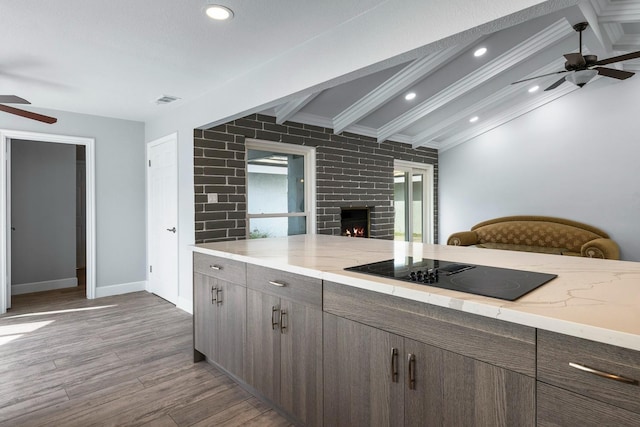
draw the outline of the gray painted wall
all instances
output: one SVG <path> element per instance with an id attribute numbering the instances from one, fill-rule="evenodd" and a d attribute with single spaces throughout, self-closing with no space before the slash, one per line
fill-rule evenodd
<path id="1" fill-rule="evenodd" d="M 16 228 L 12 233 L 11 271 L 12 285 L 75 278 L 76 258 L 76 223 L 76 149 L 73 145 L 14 140 L 11 146 L 11 161 L 12 227 Z"/>
<path id="2" fill-rule="evenodd" d="M 532 214 L 562 217 L 586 223 L 603 229 L 620 245 L 622 259 L 640 262 L 640 180 L 639 176 L 640 142 L 640 121 L 638 117 L 638 101 L 640 97 L 640 77 L 636 76 L 623 82 L 602 78 L 507 124 L 451 149 L 440 153 L 440 222 L 441 236 L 443 243 L 451 233 L 464 230 L 483 220 L 507 215 Z"/>
<path id="3" fill-rule="evenodd" d="M 146 203 L 144 123 L 66 112 L 30 108 L 30 110 L 57 117 L 58 123 L 49 125 L 6 114 L 0 115 L 0 128 L 63 135 L 95 138 L 96 205 L 96 287 L 146 281 Z"/>

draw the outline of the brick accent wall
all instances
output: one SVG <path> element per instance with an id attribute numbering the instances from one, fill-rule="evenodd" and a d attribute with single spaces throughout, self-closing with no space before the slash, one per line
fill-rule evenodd
<path id="1" fill-rule="evenodd" d="M 371 228 L 370 233 L 372 238 L 393 239 L 394 219 L 393 200 L 394 196 L 393 171 L 394 159 L 434 165 L 435 190 L 437 196 L 438 156 L 437 150 L 423 147 L 414 150 L 409 144 L 386 141 L 379 143 L 373 138 L 346 132 L 339 135 L 334 134 L 332 129 L 292 122 L 276 125 L 274 117 L 255 114 L 206 130 L 194 130 L 195 243 L 244 239 L 246 235 L 247 192 L 246 183 L 245 138 L 249 138 L 316 147 L 316 194 L 317 234 L 340 235 L 340 208 L 366 206 L 371 208 Z M 218 193 L 218 203 L 207 204 L 207 193 Z M 437 225 L 437 200 L 436 196 L 434 221 Z M 435 242 L 438 235 L 436 225 Z"/>

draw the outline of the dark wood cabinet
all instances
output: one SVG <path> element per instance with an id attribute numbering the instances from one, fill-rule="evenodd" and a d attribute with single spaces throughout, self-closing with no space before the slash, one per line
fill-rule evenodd
<path id="1" fill-rule="evenodd" d="M 372 292 L 324 282 L 325 388 L 325 419 L 329 425 L 366 426 L 370 425 L 441 426 L 513 426 L 535 426 L 535 329 L 501 323 L 497 321 Z"/>
<path id="2" fill-rule="evenodd" d="M 246 267 L 244 263 L 201 254 L 194 254 L 194 348 L 227 371 L 240 378 L 244 377 L 244 359 L 246 335 Z"/>
<path id="3" fill-rule="evenodd" d="M 308 426 L 322 426 L 322 387 L 323 381 L 322 358 L 322 322 L 321 299 L 322 281 L 253 265 L 248 265 L 247 314 L 247 351 L 245 361 L 245 374 L 246 382 L 301 423 Z"/>

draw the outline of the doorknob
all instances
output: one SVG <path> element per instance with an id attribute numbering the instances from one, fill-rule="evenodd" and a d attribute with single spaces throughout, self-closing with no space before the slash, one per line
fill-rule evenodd
<path id="1" fill-rule="evenodd" d="M 174 226 L 173 228 L 169 229 L 166 230 L 174 233 L 176 233 L 176 227 Z"/>

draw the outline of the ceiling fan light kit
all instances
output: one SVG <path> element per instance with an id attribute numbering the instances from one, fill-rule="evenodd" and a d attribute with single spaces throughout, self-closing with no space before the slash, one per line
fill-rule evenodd
<path id="1" fill-rule="evenodd" d="M 579 70 L 581 71 L 576 71 L 566 76 L 565 80 L 570 82 L 576 85 L 581 88 L 599 73 L 595 70 Z"/>

